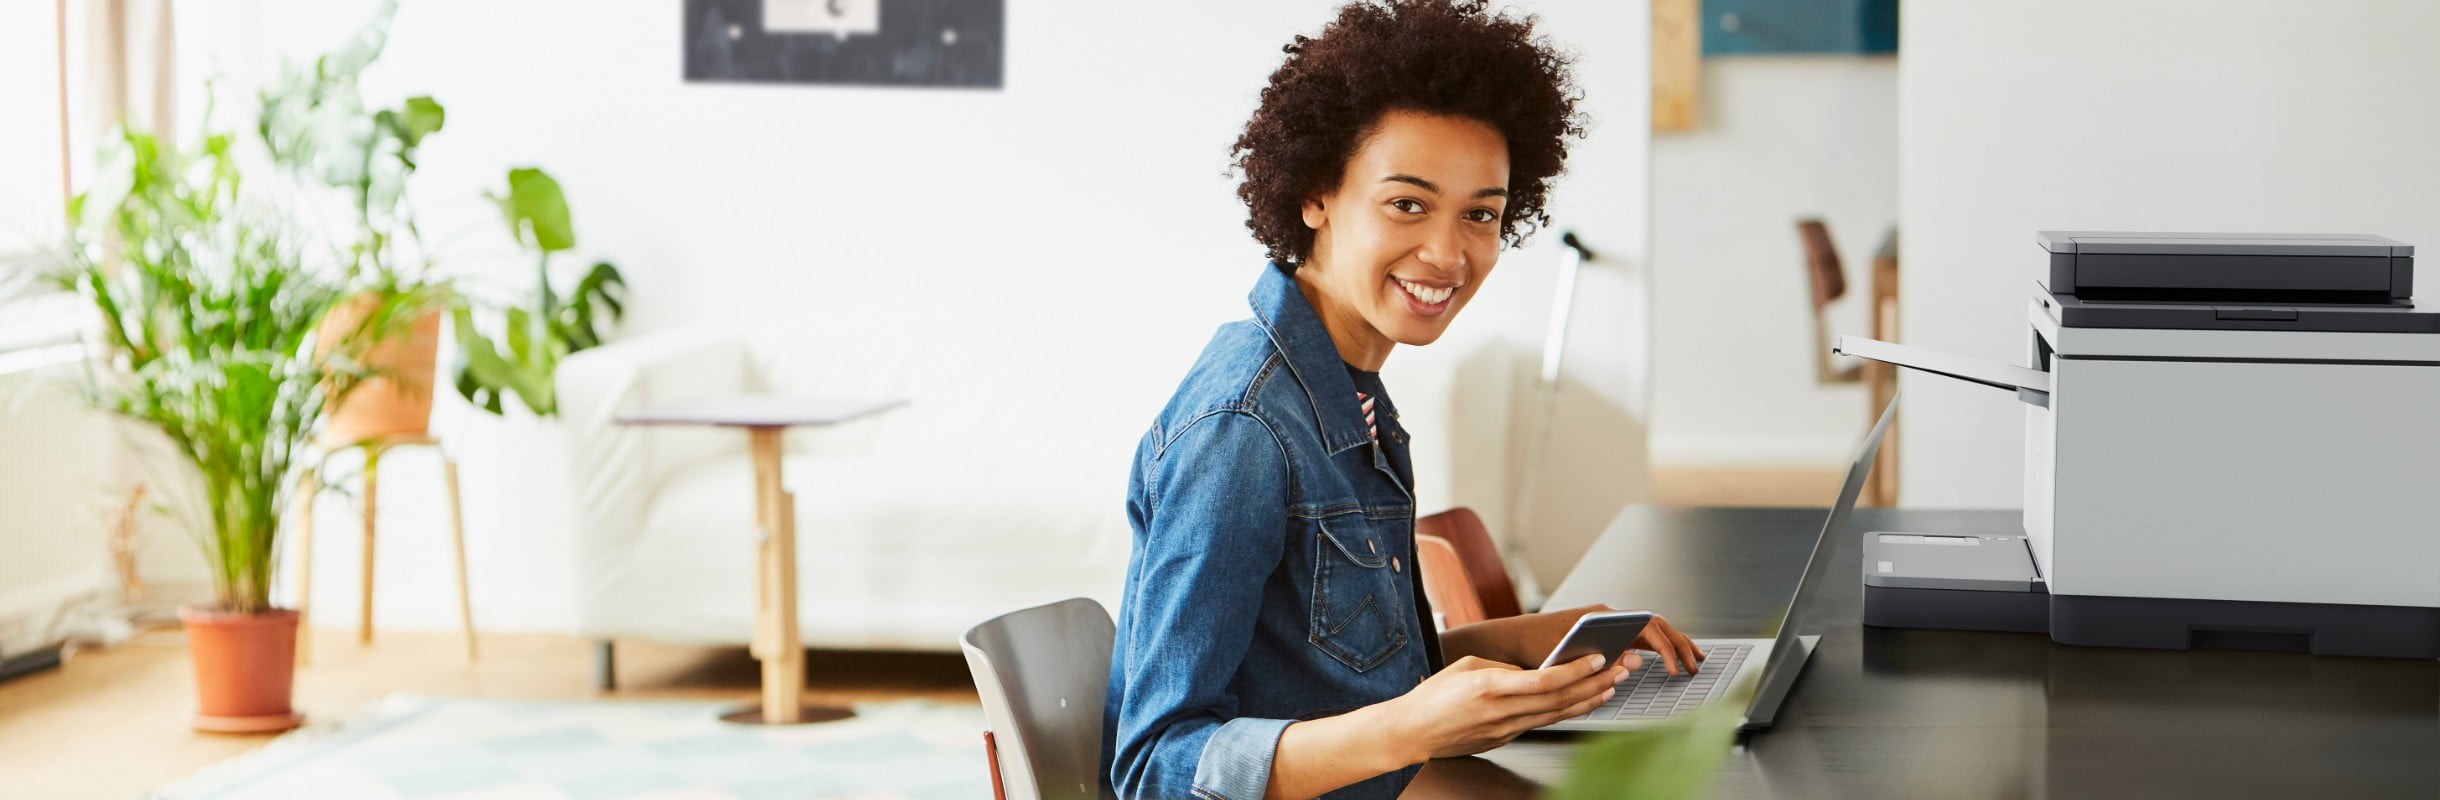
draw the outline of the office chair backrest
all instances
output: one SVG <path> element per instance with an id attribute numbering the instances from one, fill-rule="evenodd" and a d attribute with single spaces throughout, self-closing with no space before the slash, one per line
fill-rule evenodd
<path id="1" fill-rule="evenodd" d="M 1451 541 L 1439 536 L 1419 532 L 1416 536 L 1416 560 L 1426 595 L 1433 611 L 1440 616 L 1446 628 L 1454 628 L 1488 619 L 1463 560 Z"/>
<path id="2" fill-rule="evenodd" d="M 1088 598 L 1076 598 L 1001 615 L 970 628 L 960 640 L 985 712 L 987 752 L 991 759 L 996 796 L 1015 800 L 1105 798 L 1099 777 L 1104 706 L 1114 634 L 1113 620 L 1100 604 Z"/>
<path id="3" fill-rule="evenodd" d="M 1452 609 L 1444 609 L 1433 584 L 1435 571 L 1434 562 L 1440 557 L 1453 554 L 1459 563 L 1466 585 L 1475 598 L 1474 609 L 1484 620 L 1520 615 L 1521 608 L 1513 582 L 1486 526 L 1477 513 L 1466 507 L 1458 507 L 1418 519 L 1416 523 L 1419 545 L 1422 537 L 1436 537 L 1449 544 L 1450 553 L 1438 554 L 1423 549 L 1418 554 L 1427 591 L 1433 593 L 1435 610 L 1447 616 L 1451 628 L 1463 624 L 1453 610 L 1463 607 L 1454 603 Z"/>

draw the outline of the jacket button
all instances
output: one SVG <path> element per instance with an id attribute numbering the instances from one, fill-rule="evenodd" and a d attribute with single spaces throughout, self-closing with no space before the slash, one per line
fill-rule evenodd
<path id="1" fill-rule="evenodd" d="M 1367 543 L 1369 551 L 1377 554 L 1378 551 L 1376 546 L 1374 540 L 1368 538 Z"/>
<path id="2" fill-rule="evenodd" d="M 1394 557 L 1391 560 L 1394 572 L 1399 572 L 1401 569 L 1400 563 L 1398 558 Z"/>

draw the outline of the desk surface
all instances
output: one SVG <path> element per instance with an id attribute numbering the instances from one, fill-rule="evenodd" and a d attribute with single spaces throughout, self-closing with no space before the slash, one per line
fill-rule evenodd
<path id="1" fill-rule="evenodd" d="M 1821 587 L 1803 612 L 1802 632 L 1823 635 L 1772 729 L 1753 735 L 1729 759 L 1713 789 L 1714 797 L 2063 798 L 2100 797 L 2440 797 L 2440 662 L 2331 657 L 2262 652 L 2117 650 L 2056 645 L 2043 635 L 1874 629 L 1861 626 L 1860 535 L 1865 530 L 2014 534 L 2020 530 L 2017 512 L 1858 509 L 1847 530 L 1833 532 L 1831 583 Z M 1593 603 L 1658 610 L 1698 637 L 1759 635 L 1792 589 L 1825 509 L 1629 507 L 1620 514 L 1549 601 L 1553 609 Z M 1433 761 L 1408 797 L 1528 797 L 1564 773 L 1573 740 L 1536 735 L 1476 758 Z"/>

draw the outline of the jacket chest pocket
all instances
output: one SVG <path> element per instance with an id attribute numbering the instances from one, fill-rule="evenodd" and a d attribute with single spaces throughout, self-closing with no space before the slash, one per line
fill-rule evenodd
<path id="1" fill-rule="evenodd" d="M 1314 570 L 1309 640 L 1318 648 L 1350 668 L 1362 673 L 1385 662 L 1408 642 L 1406 580 L 1402 565 L 1395 565 L 1390 546 L 1404 540 L 1402 524 L 1394 521 L 1374 521 L 1357 512 L 1322 518 L 1313 526 Z"/>

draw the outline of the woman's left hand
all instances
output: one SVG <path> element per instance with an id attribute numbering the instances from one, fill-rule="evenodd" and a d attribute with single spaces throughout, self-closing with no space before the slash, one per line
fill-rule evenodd
<path id="1" fill-rule="evenodd" d="M 1523 668 L 1538 665 L 1560 642 L 1580 617 L 1588 614 L 1616 611 L 1609 606 L 1597 604 L 1559 611 L 1553 611 L 1479 623 L 1484 626 L 1495 626 L 1500 638 L 1508 640 L 1504 659 Z M 1658 653 L 1670 675 L 1694 674 L 1707 655 L 1663 617 L 1655 614 L 1639 636 L 1634 648 Z M 1627 661 L 1629 673 L 1641 667 L 1641 655 L 1631 652 L 1612 656 L 1614 660 Z"/>

